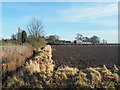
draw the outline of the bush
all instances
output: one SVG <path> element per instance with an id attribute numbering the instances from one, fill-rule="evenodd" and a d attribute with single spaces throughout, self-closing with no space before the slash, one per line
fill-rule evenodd
<path id="1" fill-rule="evenodd" d="M 28 43 L 32 45 L 33 47 L 37 49 L 45 46 L 46 44 L 45 38 L 43 37 L 39 37 L 39 40 L 37 41 L 33 38 L 29 36 L 28 39 Z"/>
<path id="2" fill-rule="evenodd" d="M 21 36 L 22 42 L 23 43 L 27 41 L 27 34 L 23 29 L 22 34 L 22 38 Z"/>

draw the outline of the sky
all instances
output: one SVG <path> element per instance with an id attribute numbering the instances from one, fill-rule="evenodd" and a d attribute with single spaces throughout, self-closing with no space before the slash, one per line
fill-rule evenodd
<path id="1" fill-rule="evenodd" d="M 18 32 L 18 28 L 19 26 L 22 30 L 26 30 L 27 32 L 27 25 L 29 24 L 33 17 L 35 17 L 42 21 L 44 29 L 44 35 L 46 36 L 53 35 L 57 35 L 59 36 L 61 40 L 68 40 L 72 41 L 75 40 L 76 34 L 82 34 L 82 35 L 90 38 L 91 37 L 95 35 L 101 38 L 101 42 L 103 38 L 104 39 L 107 40 L 108 43 L 117 43 L 118 41 L 118 3 L 112 2 L 2 2 L 2 37 L 5 38 L 10 38 L 13 33 L 15 34 Z"/>

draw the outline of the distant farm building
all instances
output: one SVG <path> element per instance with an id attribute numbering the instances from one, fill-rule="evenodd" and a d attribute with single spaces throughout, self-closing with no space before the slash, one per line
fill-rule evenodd
<path id="1" fill-rule="evenodd" d="M 47 39 L 46 38 L 47 44 L 71 44 L 71 41 L 59 40 L 55 40 L 55 41 Z"/>
<path id="2" fill-rule="evenodd" d="M 91 42 L 84 42 L 80 40 L 76 40 L 75 39 L 74 44 L 91 44 Z"/>

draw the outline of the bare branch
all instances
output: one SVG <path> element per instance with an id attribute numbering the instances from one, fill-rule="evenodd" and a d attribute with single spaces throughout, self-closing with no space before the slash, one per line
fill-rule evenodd
<path id="1" fill-rule="evenodd" d="M 31 37 L 32 36 L 34 38 L 36 39 L 34 40 L 38 40 L 38 37 L 41 36 L 42 36 L 43 32 L 44 32 L 42 23 L 39 19 L 33 18 L 31 22 L 27 27 L 28 31 Z"/>

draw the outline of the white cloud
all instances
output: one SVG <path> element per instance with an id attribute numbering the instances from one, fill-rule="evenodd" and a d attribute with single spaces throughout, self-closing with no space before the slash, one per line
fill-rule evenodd
<path id="1" fill-rule="evenodd" d="M 104 23 L 104 25 L 107 21 L 108 22 L 110 23 L 114 20 L 111 18 L 109 18 L 109 21 L 107 19 L 106 21 L 104 17 L 115 16 L 117 17 L 118 11 L 118 7 L 117 3 L 111 3 L 113 4 L 101 5 L 103 4 L 96 6 L 92 7 L 86 6 L 88 5 L 84 6 L 80 6 L 74 7 L 64 10 L 62 10 L 59 12 L 61 16 L 60 15 L 59 20 L 70 22 L 80 22 L 84 20 L 88 20 L 86 21 L 91 22 L 97 23 L 95 22 L 100 23 Z M 99 22 L 98 18 L 99 20 L 100 18 L 104 18 L 104 20 L 102 20 Z M 111 22 L 109 22 L 110 20 Z M 105 20 L 105 23 L 104 22 Z"/>

